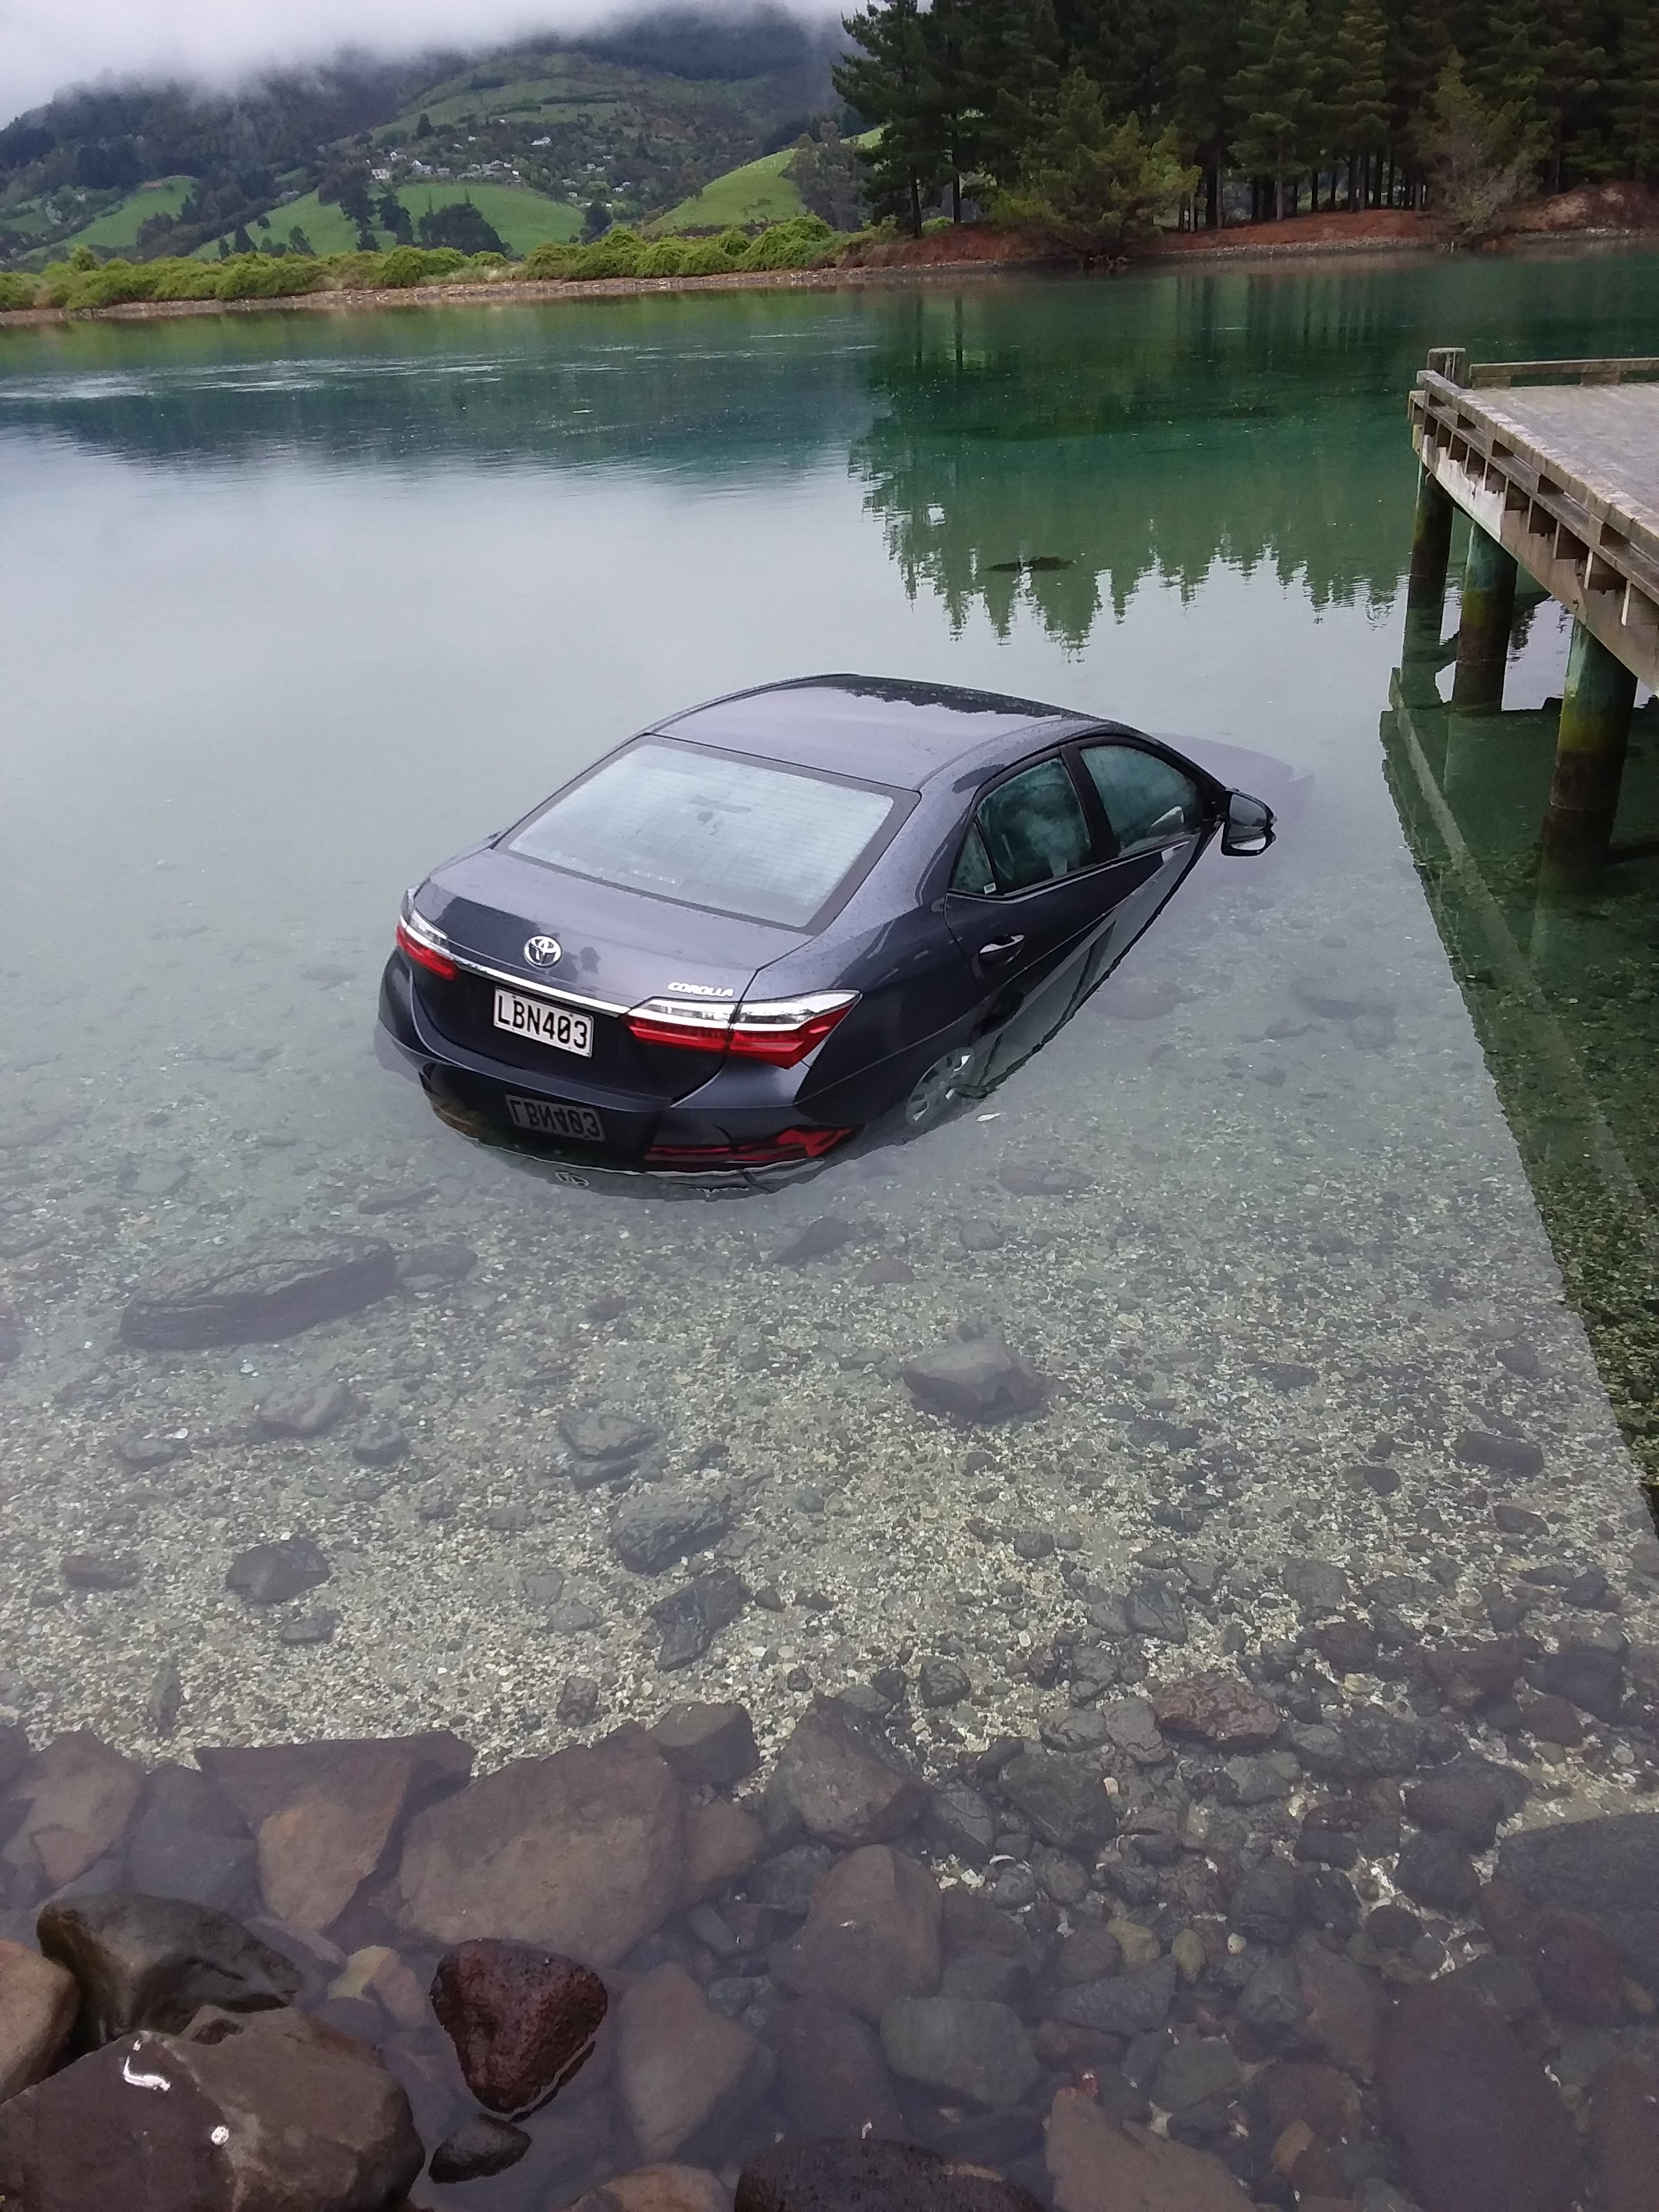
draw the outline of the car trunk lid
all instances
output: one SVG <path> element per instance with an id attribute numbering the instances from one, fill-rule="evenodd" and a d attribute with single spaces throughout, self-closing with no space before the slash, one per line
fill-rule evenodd
<path id="1" fill-rule="evenodd" d="M 416 893 L 416 909 L 441 936 L 462 964 L 453 982 L 421 970 L 417 982 L 422 1001 L 440 1029 L 472 1051 L 517 1067 L 562 1090 L 584 1092 L 593 1085 L 643 1098 L 678 1099 L 701 1086 L 720 1065 L 720 1053 L 643 1042 L 630 1032 L 623 1016 L 648 1000 L 734 1008 L 758 969 L 799 942 L 798 933 L 775 926 L 700 911 L 569 874 L 493 847 L 484 847 L 442 866 Z M 592 1013 L 592 1054 L 580 1056 L 502 1030 L 494 1020 L 498 988 L 562 1001 Z M 532 939 L 552 939 L 558 957 L 532 961 L 526 948 Z"/>

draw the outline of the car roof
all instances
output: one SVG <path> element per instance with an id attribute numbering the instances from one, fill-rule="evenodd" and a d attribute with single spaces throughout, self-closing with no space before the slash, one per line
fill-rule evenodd
<path id="1" fill-rule="evenodd" d="M 1027 739 L 1019 750 L 1032 750 L 1072 730 L 1100 727 L 1099 720 L 1040 702 L 951 685 L 840 673 L 795 679 L 728 696 L 657 722 L 653 731 L 690 741 L 915 790 L 933 776 L 986 757 L 1017 734 Z"/>

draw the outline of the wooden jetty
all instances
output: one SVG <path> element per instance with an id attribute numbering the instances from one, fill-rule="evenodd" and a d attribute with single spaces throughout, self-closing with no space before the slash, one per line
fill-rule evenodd
<path id="1" fill-rule="evenodd" d="M 1457 641 L 1452 708 L 1468 714 L 1499 709 L 1518 573 L 1522 568 L 1574 617 L 1550 796 L 1542 827 L 1542 879 L 1547 887 L 1571 891 L 1594 883 L 1607 861 L 1659 853 L 1659 838 L 1614 844 L 1613 836 L 1637 683 L 1659 687 L 1659 357 L 1471 364 L 1462 349 L 1432 351 L 1410 398 L 1411 436 L 1421 464 L 1408 585 L 1407 651 L 1420 659 L 1438 651 L 1454 509 L 1471 521 Z"/>

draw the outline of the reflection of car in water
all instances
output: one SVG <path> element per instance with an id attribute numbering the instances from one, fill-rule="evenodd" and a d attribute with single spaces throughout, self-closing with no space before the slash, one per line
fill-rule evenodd
<path id="1" fill-rule="evenodd" d="M 508 830 L 448 861 L 406 897 L 380 992 L 380 1021 L 446 1120 L 473 1134 L 579 1170 L 633 1170 L 704 1185 L 767 1182 L 864 1139 L 886 1142 L 925 1130 L 1002 1081 L 1066 1020 L 1151 922 L 1218 831 L 1226 853 L 1260 853 L 1273 841 L 1273 811 L 1156 741 L 1117 724 L 997 695 L 860 677 L 826 677 L 751 690 L 671 718 L 616 750 Z"/>

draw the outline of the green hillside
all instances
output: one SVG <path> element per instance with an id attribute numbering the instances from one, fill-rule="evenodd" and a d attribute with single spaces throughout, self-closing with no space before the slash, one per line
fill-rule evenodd
<path id="1" fill-rule="evenodd" d="M 611 222 L 635 222 L 678 203 L 836 107 L 830 67 L 839 34 L 793 16 L 770 0 L 737 0 L 706 13 L 708 0 L 636 17 L 567 40 L 550 35 L 439 64 L 352 55 L 319 68 L 280 73 L 226 90 L 167 83 L 74 88 L 0 128 L 0 267 L 35 267 L 81 242 L 100 254 L 187 255 L 246 230 L 261 243 L 283 243 L 296 224 L 319 252 L 356 246 L 357 222 L 336 213 L 342 199 L 364 218 L 389 183 L 413 215 L 465 191 L 515 249 L 568 235 L 574 210 L 599 205 Z M 173 222 L 137 246 L 139 222 L 164 215 Z M 167 179 L 166 191 L 144 192 L 144 179 Z M 797 205 L 791 195 L 771 204 L 785 213 Z"/>
<path id="2" fill-rule="evenodd" d="M 576 238 L 583 219 L 575 207 L 526 188 L 477 182 L 466 184 L 427 181 L 401 183 L 398 196 L 416 225 L 428 207 L 440 208 L 470 198 L 513 253 L 522 254 L 548 240 L 564 243 Z M 257 247 L 270 242 L 286 243 L 292 228 L 298 228 L 319 256 L 351 251 L 357 244 L 357 226 L 336 204 L 323 204 L 313 192 L 272 210 L 266 220 L 248 225 L 249 237 Z M 384 250 L 397 242 L 383 228 L 375 229 L 376 245 Z M 195 258 L 216 257 L 216 242 L 198 248 Z"/>
<path id="3" fill-rule="evenodd" d="M 196 181 L 189 176 L 173 176 L 141 185 L 61 243 L 60 251 L 66 252 L 82 244 L 103 252 L 123 252 L 136 246 L 139 227 L 147 218 L 160 214 L 176 218 Z"/>
<path id="4" fill-rule="evenodd" d="M 678 204 L 649 227 L 653 235 L 787 220 L 806 211 L 794 182 L 785 173 L 793 158 L 793 149 L 785 149 L 739 167 L 712 180 L 702 191 Z"/>

